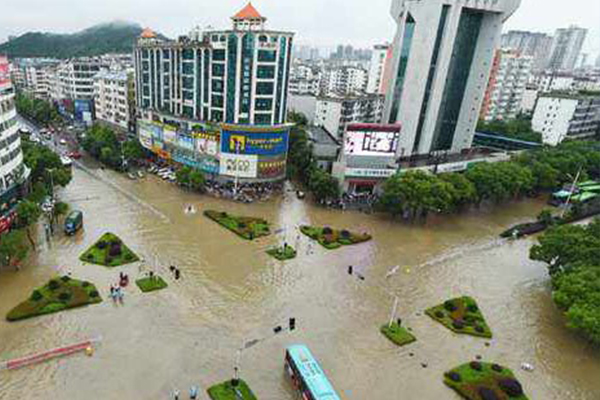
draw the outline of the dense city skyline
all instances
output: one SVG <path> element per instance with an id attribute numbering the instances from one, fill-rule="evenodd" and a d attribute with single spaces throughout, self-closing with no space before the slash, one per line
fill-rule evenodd
<path id="1" fill-rule="evenodd" d="M 121 1 L 109 0 L 99 3 L 73 3 L 66 0 L 47 2 L 39 0 L 9 0 L 4 6 L 0 18 L 0 42 L 12 35 L 17 36 L 30 31 L 69 33 L 84 29 L 98 23 L 120 20 L 136 22 L 174 37 L 196 25 L 202 26 L 227 27 L 230 16 L 244 5 L 246 1 L 232 0 L 217 2 L 193 2 L 185 0 L 175 0 L 168 3 L 136 0 Z M 391 0 L 373 0 L 366 8 L 364 2 L 333 0 L 325 4 L 316 0 L 283 3 L 255 0 L 254 4 L 262 14 L 269 18 L 269 24 L 273 29 L 285 28 L 297 32 L 297 43 L 331 48 L 342 41 L 360 47 L 369 47 L 373 44 L 391 40 L 394 34 L 395 26 L 389 12 Z M 514 29 L 537 31 L 554 34 L 555 29 L 575 24 L 588 29 L 589 33 L 582 52 L 589 53 L 592 61 L 600 52 L 600 27 L 597 22 L 600 15 L 600 3 L 583 0 L 572 0 L 566 13 L 562 4 L 538 0 L 523 0 L 521 6 L 505 25 L 505 30 Z M 538 13 L 543 6 L 544 14 Z M 327 14 L 327 20 L 321 17 Z"/>

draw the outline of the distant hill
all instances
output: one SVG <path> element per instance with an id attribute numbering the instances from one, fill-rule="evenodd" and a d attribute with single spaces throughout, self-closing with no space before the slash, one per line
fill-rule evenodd
<path id="1" fill-rule="evenodd" d="M 42 57 L 65 58 L 99 55 L 109 53 L 124 53 L 131 52 L 136 39 L 143 30 L 138 24 L 127 22 L 112 22 L 98 25 L 72 34 L 59 34 L 35 32 L 29 32 L 0 45 L 0 54 L 4 53 L 11 57 Z"/>

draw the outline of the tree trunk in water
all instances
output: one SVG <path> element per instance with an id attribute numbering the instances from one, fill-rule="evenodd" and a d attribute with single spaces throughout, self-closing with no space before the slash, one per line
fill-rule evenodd
<path id="1" fill-rule="evenodd" d="M 34 241 L 31 235 L 30 228 L 27 228 L 26 231 L 28 239 L 34 251 L 36 251 L 36 246 Z"/>

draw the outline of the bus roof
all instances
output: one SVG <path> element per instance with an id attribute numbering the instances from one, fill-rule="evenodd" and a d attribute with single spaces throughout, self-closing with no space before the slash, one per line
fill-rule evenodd
<path id="1" fill-rule="evenodd" d="M 308 348 L 304 345 L 294 345 L 287 348 L 288 353 L 293 360 L 296 366 L 300 372 L 304 380 L 311 392 L 315 397 L 315 400 L 340 400 L 340 398 L 337 394 L 318 363 L 313 356 Z"/>
<path id="2" fill-rule="evenodd" d="M 78 218 L 81 214 L 82 216 L 82 212 L 78 210 L 73 210 L 68 214 L 67 219 Z"/>
<path id="3" fill-rule="evenodd" d="M 579 187 L 592 186 L 600 185 L 600 182 L 589 180 L 591 181 L 588 181 L 582 182 L 578 184 Z"/>
<path id="4" fill-rule="evenodd" d="M 589 192 L 584 192 L 580 194 L 573 197 L 572 200 L 572 201 L 577 202 L 584 202 L 597 197 L 600 196 L 600 195 L 595 193 Z"/>

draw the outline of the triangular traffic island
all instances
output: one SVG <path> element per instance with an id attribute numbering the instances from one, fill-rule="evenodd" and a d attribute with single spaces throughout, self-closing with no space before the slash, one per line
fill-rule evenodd
<path id="1" fill-rule="evenodd" d="M 232 379 L 208 388 L 207 393 L 212 400 L 257 400 L 257 398 L 245 381 L 239 379 L 234 387 Z"/>
<path id="2" fill-rule="evenodd" d="M 352 245 L 368 241 L 372 239 L 371 235 L 367 233 L 361 233 L 361 234 L 349 231 L 345 229 L 339 230 L 328 227 L 318 227 L 305 225 L 300 227 L 300 229 L 303 234 L 316 241 L 328 250 L 334 250 L 346 245 Z"/>
<path id="3" fill-rule="evenodd" d="M 519 381 L 515 377 L 511 370 L 497 364 L 475 361 L 461 365 L 445 373 L 444 378 L 444 383 L 458 393 L 464 398 L 468 400 L 499 400 L 503 399 L 518 400 L 528 400 Z"/>
<path id="4" fill-rule="evenodd" d="M 146 293 L 161 290 L 167 288 L 168 285 L 160 276 L 155 275 L 143 278 L 136 280 L 136 284 L 142 292 Z"/>
<path id="5" fill-rule="evenodd" d="M 267 254 L 277 259 L 277 260 L 284 261 L 288 260 L 293 259 L 297 256 L 297 252 L 292 246 L 286 245 L 285 246 L 275 247 L 270 249 L 266 251 Z"/>
<path id="6" fill-rule="evenodd" d="M 19 304 L 8 313 L 6 317 L 7 321 L 15 321 L 52 313 L 58 312 L 69 309 L 102 302 L 102 300 L 95 286 L 89 282 L 73 279 L 68 276 L 62 276 L 64 277 L 51 279 L 47 284 L 34 290 L 28 299 Z"/>
<path id="7" fill-rule="evenodd" d="M 448 300 L 441 304 L 426 310 L 425 313 L 435 320 L 454 332 L 461 334 L 465 334 L 487 338 L 492 338 L 492 333 L 483 316 L 475 300 L 469 296 L 465 296 Z"/>
<path id="8" fill-rule="evenodd" d="M 105 233 L 99 240 L 80 256 L 80 260 L 84 262 L 110 267 L 116 267 L 132 263 L 139 261 L 139 257 L 123 243 L 119 237 L 111 233 Z"/>
<path id="9" fill-rule="evenodd" d="M 399 346 L 403 346 L 414 342 L 418 339 L 407 329 L 401 326 L 396 322 L 393 322 L 391 325 L 387 324 L 383 325 L 380 329 L 380 332 L 391 341 L 395 344 Z"/>
<path id="10" fill-rule="evenodd" d="M 228 214 L 229 213 L 211 210 L 207 210 L 203 212 L 206 217 L 216 222 L 222 226 L 235 233 L 239 236 L 247 240 L 253 240 L 261 237 L 270 235 L 269 223 L 265 220 L 261 218 L 237 216 Z"/>

